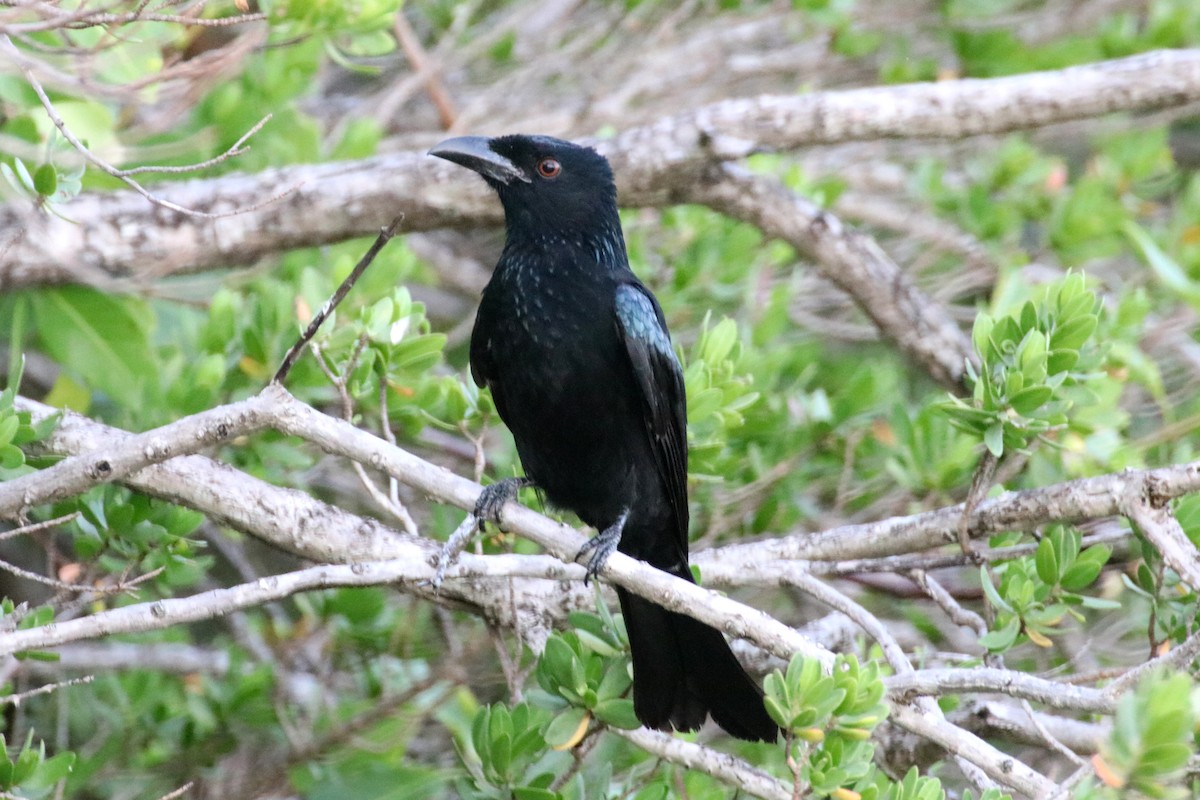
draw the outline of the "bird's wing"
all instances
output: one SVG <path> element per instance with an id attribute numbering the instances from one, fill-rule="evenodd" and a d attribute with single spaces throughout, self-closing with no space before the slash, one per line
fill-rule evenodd
<path id="1" fill-rule="evenodd" d="M 661 308 L 654 297 L 635 279 L 618 286 L 615 305 L 618 331 L 624 342 L 645 409 L 645 423 L 658 469 L 668 489 L 677 525 L 677 533 L 683 553 L 687 552 L 688 507 L 687 502 L 687 460 L 686 399 L 682 369 L 672 347 Z"/>
<path id="2" fill-rule="evenodd" d="M 491 307 L 490 294 L 485 290 L 475 320 L 470 341 L 469 354 L 469 361 L 472 377 L 476 385 L 482 388 L 488 386 L 494 373 L 491 349 L 491 338 L 494 327 L 494 313 Z"/>

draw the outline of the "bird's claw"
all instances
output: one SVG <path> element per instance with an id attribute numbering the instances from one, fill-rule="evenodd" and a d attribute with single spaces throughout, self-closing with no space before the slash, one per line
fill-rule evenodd
<path id="1" fill-rule="evenodd" d="M 625 511 L 614 524 L 606 528 L 590 539 L 583 545 L 577 553 L 575 558 L 576 562 L 587 553 L 593 552 L 586 565 L 585 586 L 589 583 L 591 579 L 598 577 L 600 571 L 613 552 L 617 549 L 622 537 L 624 525 L 628 516 L 628 511 Z"/>
<path id="2" fill-rule="evenodd" d="M 533 481 L 526 477 L 509 477 L 483 488 L 476 502 L 473 513 L 478 525 L 478 529 L 482 531 L 486 522 L 491 522 L 502 529 L 501 512 L 505 504 L 515 499 L 520 489 L 533 485 Z"/>
<path id="3" fill-rule="evenodd" d="M 477 500 L 472 514 L 468 515 L 447 540 L 435 558 L 436 569 L 435 574 L 426 584 L 432 586 L 435 592 L 439 591 L 449 567 L 456 562 L 459 556 L 476 532 L 482 532 L 487 521 L 501 526 L 500 513 L 505 504 L 516 497 L 518 491 L 522 488 L 533 485 L 533 480 L 521 476 L 520 478 L 506 478 L 494 484 L 484 487 Z"/>

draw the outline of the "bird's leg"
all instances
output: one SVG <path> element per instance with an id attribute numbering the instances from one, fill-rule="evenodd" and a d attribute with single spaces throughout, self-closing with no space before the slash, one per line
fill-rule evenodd
<path id="1" fill-rule="evenodd" d="M 436 557 L 436 572 L 430 583 L 436 592 L 439 589 L 447 570 L 455 561 L 475 534 L 483 531 L 485 521 L 490 521 L 500 527 L 500 511 L 507 502 L 514 499 L 520 489 L 534 485 L 534 481 L 526 477 L 504 478 L 495 484 L 484 487 L 473 510 L 447 540 Z"/>
<path id="2" fill-rule="evenodd" d="M 594 551 L 587 563 L 587 568 L 585 576 L 585 585 L 593 578 L 597 577 L 609 556 L 618 548 L 629 512 L 627 508 L 614 523 L 587 541 L 580 549 L 576 555 L 575 560 L 577 561 L 588 552 Z"/>
<path id="3" fill-rule="evenodd" d="M 509 477 L 484 487 L 475 504 L 473 514 L 477 521 L 478 529 L 482 532 L 485 522 L 491 522 L 503 530 L 501 518 L 501 510 L 506 503 L 515 499 L 520 489 L 534 486 L 535 482 L 529 477 Z"/>

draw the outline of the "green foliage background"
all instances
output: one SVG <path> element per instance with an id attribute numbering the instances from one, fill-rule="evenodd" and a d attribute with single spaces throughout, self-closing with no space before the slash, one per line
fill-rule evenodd
<path id="1" fill-rule="evenodd" d="M 954 298 L 981 357 L 968 394 L 952 399 L 884 342 L 833 337 L 809 321 L 803 302 L 817 287 L 792 249 L 699 206 L 624 213 L 633 267 L 659 296 L 686 367 L 695 547 L 915 512 L 963 500 L 984 451 L 1006 459 L 1008 489 L 1195 459 L 1200 402 L 1195 371 L 1150 352 L 1158 326 L 1200 311 L 1200 181 L 1178 144 L 1196 133 L 1195 121 L 1120 120 L 1099 125 L 1072 148 L 1030 134 L 911 161 L 905 191 L 911 202 L 976 238 L 997 271 L 987 285 Z M 478 621 L 380 588 L 318 592 L 226 621 L 128 638 L 141 648 L 194 646 L 225 654 L 225 670 L 179 675 L 145 669 L 119 670 L 21 705 L 6 723 L 9 762 L 0 763 L 0 790 L 24 797 L 156 798 L 191 780 L 215 783 L 231 764 L 258 760 L 263 783 L 311 798 L 554 797 L 726 797 L 729 790 L 714 779 L 658 761 L 601 728 L 633 727 L 622 625 L 601 607 L 551 639 L 542 658 L 518 651 L 526 682 L 513 693 Z M 318 308 L 367 246 L 354 241 L 282 254 L 265 269 L 206 277 L 201 302 L 181 292 L 113 294 L 80 285 L 31 289 L 0 296 L 0 342 L 8 356 L 8 389 L 0 398 L 0 480 L 46 466 L 27 445 L 46 435 L 11 409 L 24 355 L 53 363 L 52 381 L 26 375 L 21 390 L 120 427 L 141 430 L 259 391 L 297 335 L 299 308 Z M 369 71 L 393 52 L 394 2 L 263 1 L 271 43 L 247 56 L 235 76 L 208 89 L 170 129 L 144 135 L 125 126 L 117 103 L 60 90 L 51 95 L 63 118 L 97 150 L 122 148 L 164 167 L 217 157 L 268 112 L 274 116 L 245 153 L 204 174 L 370 156 L 386 143 L 385 132 L 368 118 L 327 126 L 316 91 L 329 71 Z M 1036 550 L 971 574 L 993 610 L 982 646 L 1017 670 L 1072 672 L 1071 643 L 1096 636 L 1102 665 L 1127 665 L 1192 633 L 1199 602 L 1140 538 L 1083 547 L 1083 530 L 1057 525 L 1038 533 L 995 536 L 993 548 L 1036 542 Z M 404 446 L 429 452 L 431 431 L 469 441 L 490 434 L 489 477 L 513 474 L 516 457 L 487 397 L 470 382 L 461 335 L 431 322 L 416 295 L 440 276 L 401 241 L 391 244 L 318 339 L 334 374 L 345 375 L 360 421 L 372 430 L 383 413 Z M 790 782 L 798 758 L 811 796 L 942 797 L 942 766 L 889 779 L 875 765 L 868 733 L 883 721 L 881 667 L 865 644 L 827 677 L 799 660 L 767 680 L 772 714 L 795 735 L 785 747 L 724 742 L 720 745 Z M 267 573 L 288 564 L 189 512 L 109 485 L 33 514 L 39 519 L 80 511 L 54 546 L 91 579 L 161 570 L 138 598 L 178 596 L 239 580 L 212 537 L 231 537 Z M 1010 23 L 1027 4 L 943 0 L 922 35 L 944 47 L 962 78 L 1006 75 L 1200 43 L 1200 7 L 1190 0 L 1155 0 L 1028 43 Z M 1185 766 L 1196 757 L 1197 692 L 1190 675 L 1157 676 L 1123 700 L 1101 757 L 1128 790 L 1096 781 L 1078 790 L 1086 797 L 1186 796 Z M 116 179 L 80 165 L 18 72 L 0 73 L 0 157 L 9 203 L 37 203 L 56 214 L 73 194 L 121 188 Z M 947 65 L 914 53 L 920 43 L 859 18 L 854 1 L 794 2 L 810 33 L 884 83 L 935 79 Z M 343 489 L 323 483 L 316 453 L 267 434 L 221 450 L 220 457 L 257 476 L 345 500 Z M 144 21 L 98 59 L 98 79 L 118 83 L 157 71 L 194 30 Z M 505 3 L 418 2 L 407 8 L 428 39 L 477 37 Z M 847 185 L 836 177 L 807 174 L 796 157 L 759 155 L 750 165 L 835 208 Z M 6 625 L 42 625 L 65 611 L 60 597 L 7 581 Z M 930 656 L 942 642 L 929 608 L 868 591 L 861 600 L 879 616 L 926 631 Z M 303 401 L 336 410 L 336 392 L 313 358 L 304 358 L 288 384 Z M 932 248 L 921 256 L 920 282 L 934 288 L 964 271 L 962 255 Z M 424 533 L 447 535 L 459 518 L 444 508 L 419 509 Z M 798 625 L 819 611 L 763 596 L 761 605 Z M 1189 538 L 1200 543 L 1200 505 L 1193 496 L 1176 509 Z M 504 38 L 489 47 L 490 68 L 503 75 L 518 57 Z M 736 2 L 705 5 L 704 13 L 735 22 L 757 10 Z M 498 535 L 484 549 L 533 552 L 529 544 Z M 56 46 L 59 34 L 46 31 L 17 44 Z M 73 32 L 78 47 L 101 41 L 100 29 Z M 585 738 L 581 758 L 558 749 Z M 205 14 L 233 13 L 216 3 Z"/>

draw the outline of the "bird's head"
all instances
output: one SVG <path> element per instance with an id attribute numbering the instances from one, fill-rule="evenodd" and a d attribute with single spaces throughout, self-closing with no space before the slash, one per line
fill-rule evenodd
<path id="1" fill-rule="evenodd" d="M 476 171 L 497 191 L 504 207 L 510 233 L 515 228 L 534 235 L 540 233 L 569 239 L 581 233 L 615 226 L 618 232 L 616 192 L 612 171 L 606 159 L 593 149 L 548 136 L 508 135 L 494 138 L 469 136 L 449 139 L 432 148 L 428 153 Z"/>

